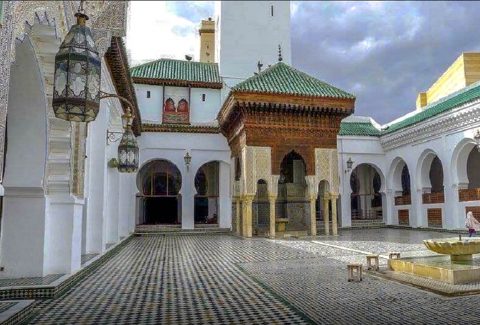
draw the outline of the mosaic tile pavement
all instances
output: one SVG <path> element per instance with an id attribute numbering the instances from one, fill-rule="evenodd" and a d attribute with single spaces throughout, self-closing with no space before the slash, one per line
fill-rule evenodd
<path id="1" fill-rule="evenodd" d="M 6 310 L 7 310 L 13 306 L 16 305 L 16 302 L 8 301 L 0 301 L 0 313 L 2 313 Z"/>
<path id="2" fill-rule="evenodd" d="M 29 286 L 44 285 L 48 285 L 52 283 L 62 277 L 65 274 L 55 274 L 51 275 L 48 275 L 44 277 L 31 277 L 27 278 L 9 279 L 0 279 L 0 288 L 4 287 L 21 286 Z"/>
<path id="3" fill-rule="evenodd" d="M 56 300 L 42 302 L 36 308 L 38 313 L 30 324 L 208 324 L 305 324 L 309 321 L 288 304 L 265 289 L 239 269 L 235 264 L 239 262 L 268 261 L 289 258 L 297 260 L 312 258 L 310 254 L 298 250 L 286 248 L 266 240 L 244 240 L 224 235 L 199 236 L 147 236 L 133 238 L 125 248 L 78 286 Z"/>
<path id="4" fill-rule="evenodd" d="M 346 263 L 352 260 L 364 261 L 364 254 L 351 250 L 360 247 L 367 251 L 393 250 L 414 253 L 420 253 L 419 240 L 432 237 L 450 236 L 452 234 L 420 232 L 396 229 L 343 231 L 339 237 L 317 237 L 314 241 L 340 247 L 327 246 L 307 240 L 275 240 L 259 239 L 245 240 L 226 235 L 158 236 L 135 237 L 117 254 L 76 287 L 58 299 L 40 302 L 36 307 L 36 314 L 30 324 L 299 324 L 303 323 L 338 324 L 428 324 L 480 323 L 480 315 L 467 311 L 480 305 L 480 295 L 463 297 L 448 298 L 393 281 L 367 275 L 361 283 L 346 282 Z"/>

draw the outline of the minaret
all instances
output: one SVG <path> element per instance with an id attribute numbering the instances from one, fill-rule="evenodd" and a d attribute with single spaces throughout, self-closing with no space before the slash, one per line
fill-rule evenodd
<path id="1" fill-rule="evenodd" d="M 215 62 L 215 25 L 214 21 L 210 18 L 207 20 L 202 20 L 201 25 L 199 30 L 200 38 L 200 62 L 211 63 Z"/>
<path id="2" fill-rule="evenodd" d="M 278 63 L 279 45 L 281 48 L 282 62 L 291 65 L 290 18 L 290 1 L 222 1 L 216 3 L 216 28 L 215 32 L 217 60 L 219 64 L 220 73 L 229 88 L 251 76 L 258 71 L 258 61 L 265 67 Z"/>

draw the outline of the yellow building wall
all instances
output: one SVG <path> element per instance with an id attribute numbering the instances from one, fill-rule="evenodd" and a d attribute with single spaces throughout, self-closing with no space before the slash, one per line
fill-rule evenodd
<path id="1" fill-rule="evenodd" d="M 215 25 L 214 21 L 209 18 L 209 20 L 202 20 L 199 32 L 200 36 L 200 62 L 211 63 L 215 63 Z"/>
<path id="2" fill-rule="evenodd" d="M 419 93 L 416 103 L 417 109 L 421 109 L 425 106 L 451 94 L 479 80 L 480 80 L 480 53 L 462 53 L 453 63 L 426 92 Z"/>

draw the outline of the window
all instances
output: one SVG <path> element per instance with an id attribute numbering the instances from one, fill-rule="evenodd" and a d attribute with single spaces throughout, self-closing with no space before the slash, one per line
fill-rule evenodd
<path id="1" fill-rule="evenodd" d="M 273 18 L 274 14 L 274 8 L 272 4 L 271 6 L 271 15 Z"/>
<path id="2" fill-rule="evenodd" d="M 148 90 L 146 95 L 148 99 L 149 97 L 150 99 L 151 95 L 150 90 L 149 92 Z"/>
<path id="3" fill-rule="evenodd" d="M 206 99 L 206 95 L 204 94 L 202 94 L 202 100 L 204 103 Z"/>

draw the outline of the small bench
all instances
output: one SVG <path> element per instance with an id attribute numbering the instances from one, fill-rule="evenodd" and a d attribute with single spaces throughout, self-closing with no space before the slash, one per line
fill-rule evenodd
<path id="1" fill-rule="evenodd" d="M 371 254 L 373 255 L 368 255 L 366 256 L 367 264 L 367 269 L 370 270 L 378 271 L 379 269 L 379 255 Z M 372 262 L 373 260 L 373 264 Z"/>
<path id="2" fill-rule="evenodd" d="M 398 252 L 393 252 L 389 253 L 389 259 L 400 259 L 400 253 Z"/>
<path id="3" fill-rule="evenodd" d="M 349 263 L 348 265 L 347 263 L 348 277 L 348 282 L 353 282 L 351 281 L 357 282 L 362 281 L 362 278 L 363 268 L 362 264 L 356 263 Z"/>

